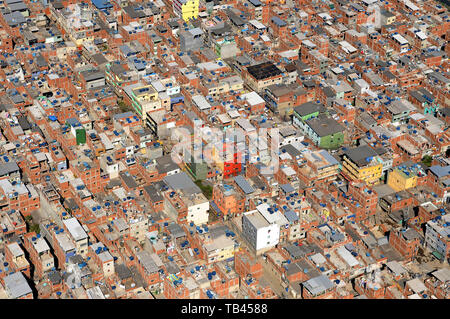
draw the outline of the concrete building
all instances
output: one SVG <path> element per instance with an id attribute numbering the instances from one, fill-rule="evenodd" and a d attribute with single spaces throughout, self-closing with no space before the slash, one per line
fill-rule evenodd
<path id="1" fill-rule="evenodd" d="M 200 49 L 203 45 L 203 31 L 199 28 L 195 28 L 185 31 L 181 31 L 179 34 L 180 46 L 180 50 L 184 52 L 191 51 L 195 51 Z"/>
<path id="2" fill-rule="evenodd" d="M 158 97 L 158 92 L 154 89 L 152 85 L 148 84 L 140 83 L 131 85 L 124 87 L 124 100 L 141 116 L 142 120 L 146 120 L 149 112 L 156 111 L 161 108 L 161 101 Z"/>
<path id="3" fill-rule="evenodd" d="M 67 219 L 63 221 L 64 226 L 70 235 L 74 244 L 76 249 L 76 253 L 84 257 L 88 254 L 88 246 L 89 238 L 86 232 L 81 225 L 77 219 L 73 217 L 74 218 Z"/>
<path id="4" fill-rule="evenodd" d="M 31 288 L 27 282 L 24 276 L 21 272 L 16 272 L 3 278 L 2 280 L 4 283 L 5 288 L 8 298 L 13 299 L 33 299 L 33 294 Z"/>
<path id="5" fill-rule="evenodd" d="M 374 184 L 378 182 L 382 174 L 382 164 L 381 164 L 377 154 L 375 151 L 366 145 L 348 150 L 343 154 L 342 172 L 347 179 L 352 180 L 361 180 L 366 182 L 369 184 Z"/>
<path id="6" fill-rule="evenodd" d="M 192 222 L 196 225 L 200 225 L 208 223 L 209 213 L 209 202 L 203 194 L 198 186 L 190 179 L 186 173 L 182 172 L 180 173 L 171 175 L 164 178 L 164 182 L 171 188 L 176 191 L 180 191 L 181 195 L 181 199 L 187 208 L 186 222 Z"/>
<path id="7" fill-rule="evenodd" d="M 262 214 L 260 210 L 254 210 L 243 214 L 242 219 L 242 231 L 243 235 L 248 241 L 257 254 L 261 254 L 271 248 L 272 248 L 278 244 L 280 235 L 280 226 L 272 216 L 269 211 L 270 217 Z"/>
<path id="8" fill-rule="evenodd" d="M 435 257 L 442 261 L 448 260 L 450 256 L 450 215 L 447 214 L 443 216 L 439 216 L 434 219 L 429 221 L 426 223 L 425 240 L 425 247 L 430 250 Z"/>
<path id="9" fill-rule="evenodd" d="M 191 19 L 197 19 L 197 18 L 199 14 L 199 0 L 173 0 L 173 10 L 176 15 L 181 18 L 185 21 L 187 21 Z"/>

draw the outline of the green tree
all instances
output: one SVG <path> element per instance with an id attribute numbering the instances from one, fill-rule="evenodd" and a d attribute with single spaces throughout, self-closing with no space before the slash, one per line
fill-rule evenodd
<path id="1" fill-rule="evenodd" d="M 422 163 L 428 167 L 430 167 L 433 159 L 431 156 L 427 155 L 425 155 L 422 159 Z"/>
<path id="2" fill-rule="evenodd" d="M 119 109 L 120 107 L 121 112 L 126 112 L 130 110 L 129 106 L 125 104 L 126 103 L 122 100 L 123 101 L 119 101 L 118 103 Z"/>
<path id="3" fill-rule="evenodd" d="M 213 190 L 212 186 L 208 185 L 204 185 L 201 180 L 196 180 L 195 183 L 202 191 L 205 196 L 207 199 L 211 199 L 212 198 L 212 194 Z"/>
<path id="4" fill-rule="evenodd" d="M 40 228 L 39 224 L 32 224 L 30 227 L 30 231 L 32 232 L 36 232 L 34 233 L 38 234 L 40 233 Z"/>

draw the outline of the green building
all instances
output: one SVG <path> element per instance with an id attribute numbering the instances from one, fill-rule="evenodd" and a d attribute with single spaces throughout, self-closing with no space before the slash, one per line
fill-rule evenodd
<path id="1" fill-rule="evenodd" d="M 339 122 L 330 117 L 326 115 L 319 115 L 319 117 L 309 119 L 305 123 L 308 129 L 306 133 L 308 136 L 318 147 L 326 149 L 336 149 L 342 146 L 344 139 L 344 127 L 341 126 Z"/>
<path id="2" fill-rule="evenodd" d="M 71 132 L 76 138 L 77 145 L 84 144 L 86 143 L 86 130 L 76 118 L 68 118 L 66 122 L 67 125 L 70 126 L 70 130 Z"/>
<path id="3" fill-rule="evenodd" d="M 203 162 L 195 161 L 193 156 L 191 154 L 191 159 L 189 162 L 185 163 L 186 165 L 186 171 L 196 180 L 205 180 L 207 177 L 208 172 L 209 168 L 206 162 Z"/>
<path id="4" fill-rule="evenodd" d="M 224 59 L 231 58 L 236 56 L 238 52 L 238 49 L 236 44 L 234 38 L 230 37 L 215 42 L 214 45 L 215 52 L 218 57 Z"/>
<path id="5" fill-rule="evenodd" d="M 294 108 L 293 117 L 293 125 L 300 128 L 303 132 L 310 139 L 320 148 L 329 149 L 335 149 L 340 147 L 344 141 L 344 128 L 335 120 L 328 115 L 325 107 L 321 103 L 308 102 Z"/>
<path id="6" fill-rule="evenodd" d="M 84 144 L 86 143 L 86 130 L 83 128 L 79 128 L 75 130 L 76 134 L 76 139 L 77 145 Z"/>
<path id="7" fill-rule="evenodd" d="M 316 117 L 320 114 L 321 111 L 326 111 L 325 107 L 322 104 L 318 103 L 311 102 L 307 102 L 305 103 L 300 105 L 294 108 L 293 113 L 293 124 L 299 126 L 300 123 L 305 121 L 311 118 Z"/>

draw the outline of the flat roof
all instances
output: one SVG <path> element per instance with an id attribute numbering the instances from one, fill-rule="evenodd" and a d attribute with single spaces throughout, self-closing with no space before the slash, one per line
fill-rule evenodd
<path id="1" fill-rule="evenodd" d="M 7 245 L 8 248 L 14 257 L 18 257 L 24 255 L 24 253 L 23 251 L 18 244 L 19 243 L 14 242 L 12 243 Z"/>
<path id="2" fill-rule="evenodd" d="M 398 34 L 394 34 L 393 37 L 396 41 L 400 43 L 401 45 L 408 44 L 408 42 L 402 35 Z"/>
<path id="3" fill-rule="evenodd" d="M 270 226 L 269 225 L 268 221 L 266 220 L 258 210 L 254 210 L 244 214 L 245 218 L 247 218 L 253 226 L 257 229 L 258 229 Z"/>
<path id="4" fill-rule="evenodd" d="M 268 28 L 265 25 L 260 22 L 256 20 L 250 20 L 249 23 L 255 27 L 257 29 L 263 29 Z"/>
<path id="5" fill-rule="evenodd" d="M 193 193 L 191 194 L 201 193 L 201 189 L 193 182 L 185 172 L 181 172 L 179 173 L 164 177 L 164 182 L 170 187 L 175 190 L 181 190 L 184 192 Z"/>
<path id="6" fill-rule="evenodd" d="M 278 17 L 277 16 L 273 16 L 271 19 L 271 21 L 277 25 L 278 27 L 282 27 L 287 25 L 287 23 Z"/>
<path id="7" fill-rule="evenodd" d="M 355 163 L 360 167 L 365 166 L 368 164 L 368 159 L 373 158 L 371 157 L 377 156 L 377 154 L 373 149 L 366 145 L 364 145 L 351 149 L 347 150 L 344 154 L 351 160 Z"/>
<path id="8" fill-rule="evenodd" d="M 32 291 L 24 276 L 21 272 L 16 272 L 12 274 L 5 277 L 4 278 L 5 287 L 10 295 L 14 298 L 19 298 L 28 294 L 32 293 Z"/>
<path id="9" fill-rule="evenodd" d="M 331 117 L 319 117 L 307 120 L 307 125 L 320 137 L 326 136 L 338 133 L 344 131 L 344 127 L 341 124 Z"/>
<path id="10" fill-rule="evenodd" d="M 74 217 L 69 219 L 63 220 L 63 222 L 67 229 L 70 233 L 76 242 L 77 241 L 82 240 L 88 238 L 88 236 L 77 219 Z"/>
<path id="11" fill-rule="evenodd" d="M 304 116 L 309 115 L 313 113 L 319 112 L 321 107 L 321 104 L 312 102 L 306 102 L 294 108 L 294 111 L 301 116 Z"/>
<path id="12" fill-rule="evenodd" d="M 303 283 L 304 287 L 313 295 L 317 295 L 324 292 L 329 289 L 330 289 L 334 287 L 334 283 L 326 276 L 325 275 L 321 275 L 321 276 L 316 277 L 309 280 Z"/>
<path id="13" fill-rule="evenodd" d="M 251 106 L 261 104 L 261 103 L 265 103 L 265 101 L 257 92 L 251 91 L 253 92 L 246 93 L 241 95 L 241 98 L 246 100 Z"/>
<path id="14" fill-rule="evenodd" d="M 247 67 L 247 70 L 251 76 L 253 76 L 255 79 L 260 80 L 280 75 L 282 74 L 282 72 L 274 63 L 270 62 L 265 62 Z"/>
<path id="15" fill-rule="evenodd" d="M 192 97 L 192 100 L 195 104 L 200 110 L 210 109 L 211 107 L 211 106 L 207 100 L 206 100 L 204 96 L 200 95 L 196 95 Z"/>

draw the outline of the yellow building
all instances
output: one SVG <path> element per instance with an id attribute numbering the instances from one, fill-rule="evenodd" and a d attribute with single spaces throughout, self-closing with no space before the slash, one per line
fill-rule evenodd
<path id="1" fill-rule="evenodd" d="M 212 240 L 205 240 L 203 245 L 203 249 L 205 253 L 205 258 L 208 263 L 218 262 L 221 261 L 226 260 L 233 257 L 238 248 L 236 248 L 235 241 L 228 237 L 224 235 L 219 237 Z"/>
<path id="2" fill-rule="evenodd" d="M 195 19 L 198 17 L 199 11 L 199 0 L 173 0 L 173 9 L 174 13 L 178 15 L 180 17 L 185 21 L 187 21 L 191 19 Z"/>
<path id="3" fill-rule="evenodd" d="M 213 97 L 219 96 L 217 95 L 221 94 L 225 94 L 231 91 L 241 91 L 244 87 L 244 82 L 241 78 L 241 77 L 236 75 L 220 80 L 222 81 L 216 82 L 205 82 L 204 85 L 208 90 L 208 95 L 210 95 Z"/>
<path id="4" fill-rule="evenodd" d="M 367 145 L 362 146 L 348 150 L 344 154 L 342 168 L 342 174 L 352 181 L 360 180 L 372 185 L 378 183 L 382 175 L 382 162 L 377 153 Z"/>
<path id="5" fill-rule="evenodd" d="M 145 120 L 148 112 L 155 111 L 161 108 L 162 105 L 157 92 L 152 85 L 145 84 L 141 83 L 130 85 L 124 88 L 125 96 L 125 101 L 141 116 L 143 120 Z"/>
<path id="6" fill-rule="evenodd" d="M 419 176 L 426 176 L 425 171 L 417 164 L 411 162 L 411 165 L 403 164 L 393 169 L 388 175 L 387 184 L 393 189 L 398 192 L 404 190 L 418 186 L 417 185 Z"/>
<path id="7" fill-rule="evenodd" d="M 381 10 L 381 12 L 382 20 L 383 24 L 387 25 L 394 24 L 392 23 L 396 22 L 396 16 L 391 12 L 387 10 Z"/>
<path id="8" fill-rule="evenodd" d="M 193 223 L 188 222 L 185 226 L 188 232 L 189 232 L 193 235 L 195 244 L 201 252 L 201 258 L 208 264 L 214 263 L 233 258 L 235 253 L 240 250 L 238 243 L 230 231 L 223 231 L 223 224 L 220 223 L 206 226 L 206 223 L 196 225 Z"/>

